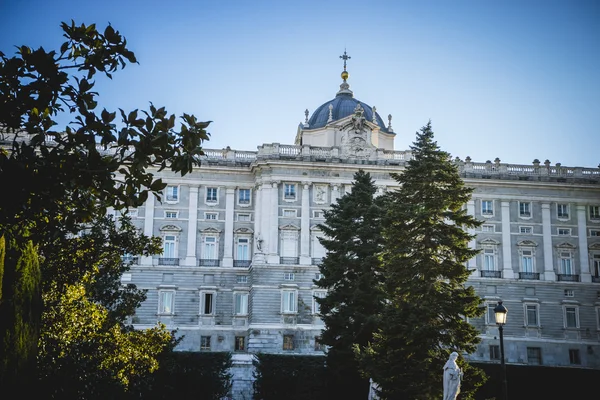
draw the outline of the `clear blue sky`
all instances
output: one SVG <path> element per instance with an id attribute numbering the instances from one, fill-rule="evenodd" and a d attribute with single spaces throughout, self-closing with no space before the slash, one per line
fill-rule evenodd
<path id="1" fill-rule="evenodd" d="M 306 108 L 311 112 L 334 96 L 341 82 L 342 61 L 338 58 L 347 47 L 349 82 L 356 98 L 375 106 L 384 119 L 392 113 L 397 150 L 407 149 L 417 130 L 431 119 L 438 144 L 452 155 L 484 162 L 499 157 L 503 162 L 529 164 L 535 158 L 569 166 L 597 167 L 600 162 L 600 0 L 412 1 L 175 1 L 76 1 L 0 0 L 0 51 L 12 54 L 15 43 L 57 49 L 62 42 L 60 22 L 71 20 L 104 26 L 109 22 L 124 35 L 140 62 L 114 75 L 113 81 L 97 81 L 103 105 L 110 109 L 147 108 L 150 101 L 180 116 L 184 111 L 213 122 L 209 130 L 213 138 L 204 147 L 255 150 L 258 144 L 276 142 L 291 145 Z"/>

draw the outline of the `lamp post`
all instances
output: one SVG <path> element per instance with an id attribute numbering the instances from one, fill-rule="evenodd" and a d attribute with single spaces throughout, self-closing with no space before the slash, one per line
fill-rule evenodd
<path id="1" fill-rule="evenodd" d="M 497 305 L 494 309 L 496 324 L 498 325 L 499 329 L 501 361 L 502 376 L 502 390 L 503 400 L 507 400 L 507 380 L 505 360 L 504 352 L 503 333 L 503 326 L 505 325 L 508 311 L 506 307 L 502 303 L 500 300 Z"/>

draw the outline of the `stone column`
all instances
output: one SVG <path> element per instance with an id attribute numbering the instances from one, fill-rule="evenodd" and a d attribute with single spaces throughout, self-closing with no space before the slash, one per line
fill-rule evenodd
<path id="1" fill-rule="evenodd" d="M 580 278 L 581 282 L 592 282 L 592 276 L 590 270 L 588 245 L 587 236 L 586 207 L 585 205 L 577 205 L 577 213 L 578 233 L 579 245 L 580 267 Z"/>
<path id="2" fill-rule="evenodd" d="M 475 216 L 475 201 L 472 199 L 467 202 L 467 214 L 471 216 Z M 473 270 L 477 269 L 476 260 L 476 256 L 468 260 L 468 269 Z M 474 238 L 468 242 L 469 248 L 475 250 L 476 248 L 476 238 Z M 469 228 L 467 232 L 471 235 L 475 235 L 475 231 L 473 228 Z"/>
<path id="3" fill-rule="evenodd" d="M 309 194 L 310 182 L 302 182 L 302 200 L 301 219 L 301 234 L 300 241 L 301 239 L 300 254 L 300 265 L 311 265 L 310 248 L 310 199 Z"/>
<path id="4" fill-rule="evenodd" d="M 153 226 L 154 228 L 154 217 L 155 197 L 153 193 L 149 193 L 147 199 L 145 203 L 144 231 L 144 235 L 151 237 L 154 235 Z M 152 256 L 142 256 L 140 262 L 141 265 L 153 265 Z"/>
<path id="5" fill-rule="evenodd" d="M 511 241 L 510 228 L 510 201 L 501 201 L 501 210 L 502 232 L 502 244 L 503 264 L 502 277 L 508 279 L 514 279 L 514 272 L 512 266 Z"/>
<path id="6" fill-rule="evenodd" d="M 235 188 L 231 187 L 226 187 L 225 214 L 225 221 L 224 248 L 223 267 L 233 267 L 233 258 L 232 254 L 233 248 L 233 234 L 234 212 Z"/>
<path id="7" fill-rule="evenodd" d="M 197 242 L 197 233 L 198 211 L 198 200 L 199 186 L 190 186 L 189 189 L 188 220 L 187 245 L 186 258 L 184 261 L 183 265 L 190 266 L 197 266 L 196 252 Z"/>
<path id="8" fill-rule="evenodd" d="M 268 234 L 270 238 L 268 245 L 269 255 L 268 262 L 272 264 L 276 264 L 280 262 L 278 251 L 279 231 L 279 193 L 278 188 L 279 182 L 275 181 L 271 182 L 270 203 L 270 208 L 268 211 L 270 215 L 268 229 L 265 235 Z"/>
<path id="9" fill-rule="evenodd" d="M 551 228 L 551 211 L 549 203 L 541 203 L 542 211 L 542 225 L 543 241 L 544 263 L 544 270 L 543 272 L 544 280 L 549 281 L 556 281 L 556 274 L 554 269 L 553 252 Z"/>

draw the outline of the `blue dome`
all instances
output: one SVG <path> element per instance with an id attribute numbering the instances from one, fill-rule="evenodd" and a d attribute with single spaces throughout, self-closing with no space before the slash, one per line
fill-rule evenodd
<path id="1" fill-rule="evenodd" d="M 308 122 L 309 126 L 308 129 L 314 129 L 326 126 L 329 118 L 329 105 L 333 105 L 332 112 L 332 121 L 338 120 L 353 114 L 357 105 L 360 104 L 364 110 L 364 116 L 367 121 L 373 122 L 373 112 L 372 107 L 356 99 L 350 93 L 338 93 L 334 99 L 327 102 L 322 105 L 315 110 Z M 384 122 L 378 113 L 376 111 L 376 118 L 377 124 L 383 132 L 390 133 L 387 128 Z"/>

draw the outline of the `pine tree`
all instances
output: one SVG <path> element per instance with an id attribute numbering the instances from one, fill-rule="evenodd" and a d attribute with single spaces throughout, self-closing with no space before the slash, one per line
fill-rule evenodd
<path id="1" fill-rule="evenodd" d="M 353 399 L 363 399 L 367 397 L 369 381 L 358 374 L 358 367 L 353 350 L 354 345 L 366 346 L 371 340 L 378 323 L 378 317 L 382 302 L 379 289 L 380 282 L 377 270 L 379 266 L 378 254 L 381 250 L 382 243 L 381 228 L 381 217 L 383 213 L 383 197 L 374 197 L 376 189 L 369 173 L 360 170 L 355 174 L 351 192 L 345 195 L 332 205 L 331 209 L 325 212 L 325 221 L 320 227 L 325 236 L 319 240 L 327 251 L 320 268 L 323 278 L 315 282 L 319 287 L 329 289 L 325 298 L 317 299 L 325 326 L 322 336 L 322 342 L 329 347 L 327 355 L 327 364 L 332 374 L 332 390 L 336 391 L 336 398 Z"/>
<path id="2" fill-rule="evenodd" d="M 479 339 L 477 330 L 467 322 L 465 317 L 481 316 L 481 300 L 471 286 L 464 286 L 470 273 L 465 263 L 478 253 L 467 245 L 472 238 L 464 229 L 480 226 L 480 222 L 467 214 L 464 205 L 470 198 L 472 189 L 466 187 L 448 153 L 441 151 L 434 139 L 430 121 L 417 135 L 417 141 L 411 146 L 413 157 L 402 174 L 392 174 L 400 188 L 389 195 L 388 209 L 383 232 L 385 243 L 381 256 L 385 302 L 380 327 L 371 345 L 362 348 L 359 354 L 361 365 L 380 387 L 381 399 L 427 399 L 441 397 L 443 366 L 452 350 L 462 354 L 474 352 Z M 470 398 L 474 387 L 481 383 L 478 371 L 459 360 L 465 372 L 460 399 Z"/>

